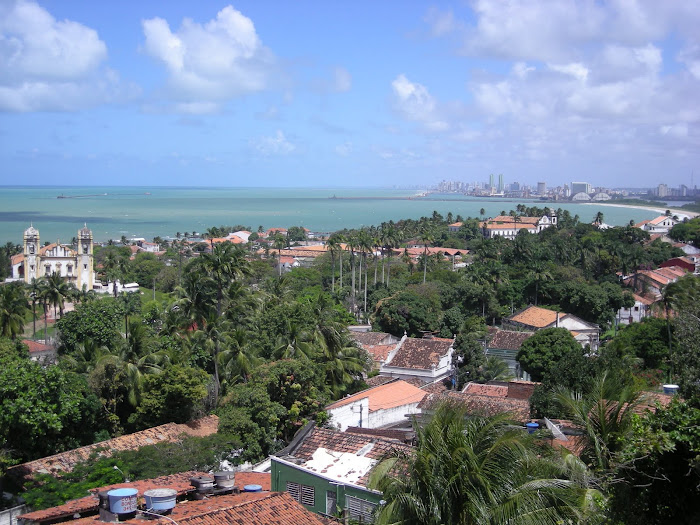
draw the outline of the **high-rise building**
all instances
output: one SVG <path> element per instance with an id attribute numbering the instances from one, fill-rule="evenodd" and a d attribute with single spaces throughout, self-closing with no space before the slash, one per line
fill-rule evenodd
<path id="1" fill-rule="evenodd" d="M 489 189 L 493 189 L 494 187 L 494 175 L 492 174 L 490 174 L 489 183 Z"/>
<path id="2" fill-rule="evenodd" d="M 590 183 L 584 182 L 571 182 L 571 192 L 572 196 L 581 193 L 589 194 L 593 192 Z"/>
<path id="3" fill-rule="evenodd" d="M 546 193 L 546 182 L 538 182 L 537 185 L 537 191 L 539 195 L 545 195 Z"/>
<path id="4" fill-rule="evenodd" d="M 668 185 L 663 183 L 658 185 L 657 191 L 657 195 L 660 197 L 665 197 L 669 195 Z"/>
<path id="5" fill-rule="evenodd" d="M 501 193 L 504 191 L 503 176 L 504 175 L 500 174 L 499 175 L 498 192 Z"/>

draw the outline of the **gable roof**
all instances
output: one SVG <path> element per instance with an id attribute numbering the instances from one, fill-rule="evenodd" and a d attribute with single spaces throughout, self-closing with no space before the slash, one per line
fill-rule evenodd
<path id="1" fill-rule="evenodd" d="M 11 264 L 14 265 L 21 263 L 24 259 L 24 254 L 20 253 L 19 254 L 13 255 L 11 258 Z"/>
<path id="2" fill-rule="evenodd" d="M 427 393 L 419 388 L 404 381 L 399 380 L 370 388 L 347 397 L 326 406 L 326 410 L 332 410 L 358 401 L 367 397 L 369 406 L 369 412 L 403 406 L 421 401 Z"/>
<path id="3" fill-rule="evenodd" d="M 292 460 L 303 469 L 319 474 L 323 476 L 359 486 L 365 487 L 372 469 L 380 460 L 398 451 L 410 452 L 411 447 L 403 444 L 369 435 L 350 433 L 314 427 L 295 445 L 289 447 L 278 453 L 276 457 L 288 461 Z"/>
<path id="4" fill-rule="evenodd" d="M 362 345 L 378 345 L 382 344 L 385 339 L 392 337 L 391 334 L 383 332 L 350 332 L 349 334 L 351 338 Z"/>
<path id="5" fill-rule="evenodd" d="M 29 353 L 32 354 L 44 352 L 54 352 L 55 348 L 49 345 L 32 340 L 28 339 L 23 339 L 22 341 L 28 348 Z"/>
<path id="6" fill-rule="evenodd" d="M 526 326 L 530 326 L 538 328 L 544 328 L 556 322 L 557 316 L 559 314 L 560 319 L 564 318 L 567 314 L 553 311 L 535 306 L 530 306 L 508 318 L 508 321 L 519 323 Z"/>
<path id="7" fill-rule="evenodd" d="M 387 366 L 404 368 L 419 369 L 430 369 L 434 366 L 438 365 L 441 357 L 447 354 L 452 346 L 454 340 L 445 338 L 434 338 L 430 339 L 422 338 L 407 338 L 402 340 L 398 349 L 390 362 L 386 363 Z"/>
<path id="8" fill-rule="evenodd" d="M 502 397 L 497 397 L 452 391 L 448 391 L 440 394 L 430 394 L 417 406 L 422 410 L 435 410 L 439 404 L 446 403 L 462 407 L 470 414 L 485 416 L 490 416 L 502 413 L 509 413 L 516 421 L 524 421 L 529 420 L 529 402 L 525 399 Z"/>
<path id="9" fill-rule="evenodd" d="M 523 342 L 534 334 L 535 332 L 523 331 L 496 330 L 493 336 L 490 340 L 487 345 L 488 348 L 497 349 L 512 350 L 516 351 L 519 350 Z"/>
<path id="10" fill-rule="evenodd" d="M 8 474 L 18 477 L 30 476 L 36 473 L 45 473 L 56 474 L 60 472 L 70 472 L 79 462 L 87 460 L 94 452 L 103 457 L 109 457 L 116 452 L 126 450 L 134 450 L 146 446 L 166 441 L 170 442 L 178 441 L 183 434 L 191 436 L 207 436 L 217 432 L 218 424 L 218 416 L 211 415 L 185 424 L 169 423 L 131 434 L 120 436 L 112 439 L 21 464 L 8 469 Z"/>

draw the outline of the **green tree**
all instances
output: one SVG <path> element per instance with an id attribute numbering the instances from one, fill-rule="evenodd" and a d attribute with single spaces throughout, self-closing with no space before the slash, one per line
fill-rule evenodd
<path id="1" fill-rule="evenodd" d="M 618 481 L 610 486 L 612 494 L 610 506 L 612 518 L 619 523 L 633 523 L 641 525 L 654 525 L 662 523 L 689 525 L 700 522 L 700 408 L 676 398 L 669 406 L 635 422 L 631 433 L 627 434 L 623 447 L 616 457 L 616 464 L 613 477 Z"/>
<path id="2" fill-rule="evenodd" d="M 12 284 L 0 285 L 0 336 L 9 337 L 13 339 L 23 334 L 25 318 L 29 310 L 27 300 L 23 292 L 21 285 L 17 283 L 10 283 Z"/>
<path id="3" fill-rule="evenodd" d="M 436 331 L 439 327 L 439 316 L 441 312 L 439 297 L 434 287 L 427 285 L 423 287 L 410 287 L 378 302 L 373 316 L 375 323 L 383 330 L 399 337 L 406 333 L 412 336 L 420 336 L 423 331 Z"/>
<path id="4" fill-rule="evenodd" d="M 85 379 L 75 374 L 68 373 L 55 366 L 44 368 L 29 359 L 0 354 L 0 447 L 12 450 L 15 456 L 24 461 L 53 454 L 92 443 L 97 426 L 99 406 L 98 399 L 90 392 Z"/>
<path id="5" fill-rule="evenodd" d="M 382 491 L 387 504 L 381 507 L 377 520 L 379 524 L 399 523 L 408 524 L 537 524 L 579 523 L 596 512 L 591 502 L 593 494 L 585 467 L 572 456 L 563 461 L 550 450 L 539 448 L 532 436 L 515 427 L 502 415 L 490 418 L 468 417 L 453 408 L 443 407 L 417 433 L 418 445 L 414 452 L 385 462 L 369 482 Z M 392 468 L 407 475 L 386 476 L 377 482 L 378 474 L 390 472 Z"/>
<path id="6" fill-rule="evenodd" d="M 175 365 L 164 368 L 161 374 L 147 376 L 144 380 L 140 403 L 129 421 L 138 428 L 147 428 L 171 422 L 184 423 L 202 415 L 204 399 L 207 395 L 208 374 L 200 369 Z"/>
<path id="7" fill-rule="evenodd" d="M 117 301 L 108 297 L 97 301 L 82 303 L 76 307 L 74 311 L 69 312 L 56 323 L 59 334 L 59 350 L 63 353 L 71 353 L 79 344 L 91 340 L 95 345 L 114 348 L 120 337 L 119 331 L 120 317 Z"/>
<path id="8" fill-rule="evenodd" d="M 537 332 L 531 337 L 524 341 L 516 357 L 522 367 L 531 377 L 533 381 L 541 381 L 545 373 L 556 363 L 569 352 L 577 351 L 581 348 L 569 331 L 563 328 L 547 328 Z"/>

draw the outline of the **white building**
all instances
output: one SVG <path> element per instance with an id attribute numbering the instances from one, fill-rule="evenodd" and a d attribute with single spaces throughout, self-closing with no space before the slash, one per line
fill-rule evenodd
<path id="1" fill-rule="evenodd" d="M 23 280 L 28 283 L 34 279 L 38 279 L 56 273 L 79 289 L 92 290 L 95 282 L 95 276 L 93 266 L 93 238 L 92 233 L 86 226 L 78 231 L 76 247 L 54 243 L 41 247 L 39 231 L 31 226 L 24 232 L 23 241 L 23 253 L 12 258 L 12 279 L 17 280 Z"/>
<path id="2" fill-rule="evenodd" d="M 423 390 L 402 380 L 395 380 L 352 395 L 328 405 L 326 411 L 330 418 L 330 424 L 344 432 L 349 427 L 356 427 L 374 429 L 388 426 L 403 422 L 408 422 L 407 416 L 418 413 L 417 405 L 427 393 Z"/>
<path id="3" fill-rule="evenodd" d="M 452 360 L 454 339 L 438 338 L 410 338 L 404 335 L 394 350 L 389 353 L 385 362 L 380 365 L 380 375 L 404 379 L 410 379 L 417 378 L 425 384 L 439 381 L 452 376 Z"/>

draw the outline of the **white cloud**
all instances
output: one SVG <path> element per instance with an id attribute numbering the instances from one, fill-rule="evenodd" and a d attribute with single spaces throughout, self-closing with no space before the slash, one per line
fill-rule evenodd
<path id="1" fill-rule="evenodd" d="M 284 134 L 281 130 L 277 130 L 274 136 L 262 137 L 251 141 L 250 144 L 253 149 L 264 156 L 286 155 L 291 153 L 296 149 L 295 145 L 288 141 Z"/>
<path id="2" fill-rule="evenodd" d="M 340 156 L 344 157 L 349 155 L 352 151 L 352 143 L 350 142 L 346 142 L 343 144 L 337 145 L 335 148 L 335 152 Z"/>
<path id="3" fill-rule="evenodd" d="M 408 80 L 405 75 L 400 74 L 392 83 L 396 107 L 401 114 L 409 120 L 420 122 L 430 131 L 445 131 L 448 127 L 448 123 L 438 116 L 436 100 L 431 96 L 426 87 L 418 83 L 414 83 Z"/>
<path id="4" fill-rule="evenodd" d="M 692 44 L 685 47 L 679 54 L 678 59 L 685 64 L 688 70 L 696 79 L 700 80 L 700 45 L 696 44 Z"/>
<path id="5" fill-rule="evenodd" d="M 425 21 L 430 27 L 431 34 L 436 37 L 446 35 L 453 32 L 458 28 L 458 24 L 456 22 L 452 11 L 443 12 L 436 8 L 430 8 L 425 17 Z"/>
<path id="6" fill-rule="evenodd" d="M 335 91 L 340 92 L 346 92 L 350 90 L 352 83 L 352 79 L 350 74 L 345 68 L 339 67 L 334 68 L 334 85 Z"/>
<path id="7" fill-rule="evenodd" d="M 202 24 L 186 18 L 176 32 L 172 31 L 167 21 L 157 17 L 141 21 L 145 39 L 145 52 L 164 64 L 169 74 L 169 84 L 174 98 L 182 104 L 175 106 L 181 111 L 186 111 L 190 108 L 211 107 L 218 109 L 226 100 L 243 95 L 264 90 L 269 86 L 271 69 L 275 63 L 272 54 L 262 43 L 251 20 L 229 5 L 218 12 L 216 18 Z"/>
<path id="8" fill-rule="evenodd" d="M 0 110 L 21 112 L 36 111 L 66 111 L 79 109 L 119 98 L 125 94 L 115 71 L 100 67 L 107 57 L 107 48 L 95 30 L 71 20 L 56 20 L 46 9 L 29 0 L 17 0 L 0 5 Z"/>
<path id="9" fill-rule="evenodd" d="M 564 74 L 569 75 L 575 78 L 580 81 L 585 82 L 588 76 L 589 70 L 583 64 L 579 63 L 571 63 L 563 65 L 548 64 L 548 67 L 552 70 Z"/>

